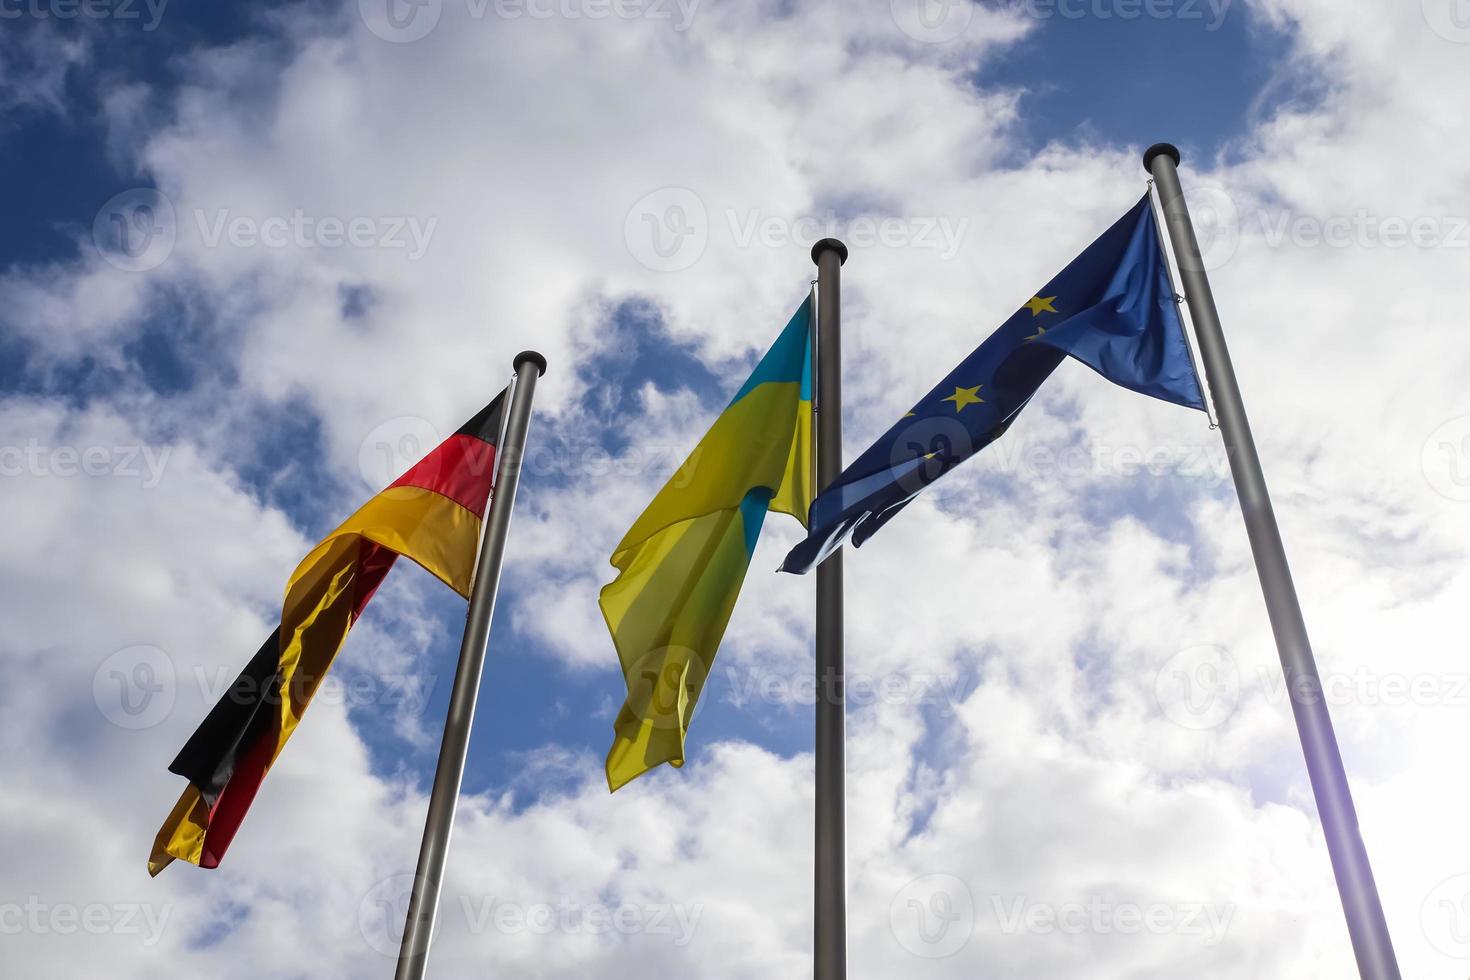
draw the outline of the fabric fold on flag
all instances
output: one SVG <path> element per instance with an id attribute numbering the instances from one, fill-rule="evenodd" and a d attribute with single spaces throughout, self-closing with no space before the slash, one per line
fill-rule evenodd
<path id="1" fill-rule="evenodd" d="M 813 491 L 811 404 L 811 302 L 808 296 L 713 426 L 626 534 L 610 558 L 620 574 L 600 592 L 599 603 L 617 649 L 628 693 L 615 724 L 615 738 L 606 760 L 607 780 L 612 792 L 661 763 L 683 766 L 688 725 L 738 596 L 767 511 L 776 510 L 805 522 Z"/>
<path id="2" fill-rule="evenodd" d="M 804 575 L 850 538 L 859 547 L 926 487 L 1002 435 L 1049 375 L 1070 355 L 1116 384 L 1182 406 L 1204 410 L 1205 403 L 1176 302 L 1148 193 L 1129 211 L 1016 312 L 854 462 L 813 503 L 806 538 L 788 553 L 781 570 Z"/>
<path id="3" fill-rule="evenodd" d="M 503 390 L 489 405 L 321 541 L 296 568 L 287 585 L 280 623 L 184 746 L 168 769 L 190 781 L 156 838 L 148 865 L 155 876 L 176 858 L 206 868 L 217 868 L 269 769 L 290 738 L 350 630 L 399 556 L 410 558 L 463 596 L 469 595 L 482 520 L 491 490 L 507 392 Z"/>

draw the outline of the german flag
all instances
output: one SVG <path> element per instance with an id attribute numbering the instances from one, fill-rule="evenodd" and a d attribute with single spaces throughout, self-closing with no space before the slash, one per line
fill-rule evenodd
<path id="1" fill-rule="evenodd" d="M 508 388 L 451 436 L 320 542 L 297 567 L 287 584 L 281 622 L 168 767 L 190 782 L 155 839 L 149 862 L 149 874 L 156 875 L 176 858 L 208 869 L 218 866 L 266 775 L 296 727 L 350 630 L 399 555 L 416 562 L 460 594 L 468 598 L 484 512 L 491 490 Z"/>

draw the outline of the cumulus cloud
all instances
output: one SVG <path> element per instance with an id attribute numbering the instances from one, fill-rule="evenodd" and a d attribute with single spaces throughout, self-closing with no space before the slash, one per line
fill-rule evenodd
<path id="1" fill-rule="evenodd" d="M 190 54 L 178 89 L 121 105 L 104 120 L 173 213 L 151 209 L 149 269 L 84 231 L 76 260 L 5 271 L 0 316 L 38 390 L 0 403 L 11 539 L 0 560 L 8 613 L 0 660 L 5 784 L 0 840 L 9 859 L 0 928 L 38 911 L 6 944 L 8 964 L 28 976 L 62 976 L 105 959 L 115 976 L 358 976 L 385 972 L 425 804 L 417 775 L 374 765 L 379 723 L 422 752 L 438 723 L 419 714 L 354 717 L 346 703 L 315 706 L 219 872 L 144 876 L 142 854 L 180 783 L 163 768 L 210 700 L 198 678 L 235 668 L 268 628 L 284 577 L 319 529 L 251 480 L 230 439 L 286 405 L 315 419 L 328 518 L 372 490 L 364 453 L 386 437 L 448 431 L 503 383 L 511 354 L 534 345 L 550 358 L 533 437 L 558 448 L 520 505 L 503 617 L 541 658 L 620 684 L 594 602 L 612 546 L 719 406 L 688 380 L 650 380 L 651 355 L 628 368 L 633 394 L 613 402 L 597 365 L 630 343 L 620 304 L 646 303 L 654 335 L 732 390 L 806 290 L 810 239 L 831 230 L 855 242 L 845 284 L 849 448 L 876 434 L 1145 189 L 1135 141 L 1056 143 L 1025 159 L 1014 128 L 1024 93 L 979 82 L 978 70 L 1042 24 L 980 5 L 959 37 L 940 45 L 906 34 L 883 5 L 697 5 L 693 20 L 496 17 L 493 7 L 447 3 L 423 39 L 397 44 L 355 4 L 279 12 L 264 38 Z M 1066 365 L 1001 443 L 954 475 L 848 561 L 850 668 L 873 692 L 850 713 L 849 940 L 854 976 L 1351 976 L 1352 958 L 1218 439 L 1201 416 L 1134 396 Z M 1199 218 L 1213 212 L 1212 277 L 1251 411 L 1406 975 L 1450 976 L 1467 950 L 1447 924 L 1470 853 L 1455 827 L 1464 709 L 1458 620 L 1470 586 L 1457 560 L 1469 535 L 1465 405 L 1464 146 L 1454 122 L 1466 51 L 1410 4 L 1353 12 L 1315 0 L 1258 0 L 1239 14 L 1293 42 L 1288 66 L 1325 79 L 1314 99 L 1276 109 L 1214 159 L 1190 152 L 1184 178 Z M 608 798 L 595 755 L 551 741 L 523 761 L 527 777 L 464 797 L 434 962 L 439 975 L 802 977 L 810 967 L 811 755 L 735 739 L 698 745 L 683 772 L 661 771 Z M 771 520 L 710 689 L 755 715 L 803 712 L 811 583 L 770 574 L 797 529 Z M 377 679 L 414 673 L 431 638 L 452 634 L 412 579 L 378 600 L 349 667 Z M 111 694 L 141 667 L 173 670 L 173 708 L 142 728 Z M 161 392 L 137 347 L 158 330 L 206 362 L 192 382 Z M 1171 685 L 1205 667 L 1220 701 L 1181 705 Z M 55 910 L 96 904 L 108 927 L 64 931 Z M 579 432 L 624 451 L 591 480 Z M 108 381 L 83 394 L 62 390 L 86 363 Z M 862 228 L 887 218 L 895 238 L 858 244 Z"/>

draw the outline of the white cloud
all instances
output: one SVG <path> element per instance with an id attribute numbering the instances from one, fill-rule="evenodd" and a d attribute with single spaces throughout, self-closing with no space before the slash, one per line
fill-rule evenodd
<path id="1" fill-rule="evenodd" d="M 21 26 L 14 23 L 15 17 L 9 15 L 6 30 L 0 36 L 0 70 L 10 82 L 0 94 L 0 123 L 11 123 L 22 113 L 49 112 L 65 117 L 69 114 L 66 95 L 67 82 L 73 71 L 85 68 L 92 59 L 92 38 L 86 30 L 79 33 L 62 31 L 43 21 L 38 24 Z"/>
<path id="2" fill-rule="evenodd" d="M 107 655 L 135 643 L 164 649 L 181 676 L 241 662 L 307 542 L 231 478 L 219 435 L 257 402 L 303 398 L 322 415 L 332 467 L 351 477 L 364 439 L 385 420 L 418 415 L 444 432 L 501 384 L 511 353 L 535 345 L 550 357 L 541 419 L 574 425 L 585 370 L 614 339 L 590 333 L 618 299 L 644 295 L 733 384 L 805 289 L 806 242 L 742 248 L 737 232 L 755 219 L 800 239 L 803 215 L 944 220 L 965 230 L 950 261 L 923 247 L 856 247 L 847 268 L 849 447 L 859 447 L 1143 190 L 1136 148 L 1053 147 L 1012 167 L 1017 93 L 976 85 L 970 70 L 1020 35 L 1020 22 L 979 10 L 960 42 L 923 45 L 895 29 L 885 8 L 823 4 L 699 7 L 689 32 L 662 23 L 475 19 L 454 3 L 424 41 L 391 45 L 370 34 L 349 3 L 335 19 L 283 15 L 294 42 L 198 52 L 169 118 L 121 110 L 109 116 L 177 210 L 174 252 L 153 272 L 128 274 L 97 257 L 5 275 L 5 318 L 45 372 L 93 354 L 115 363 L 159 297 L 183 295 L 233 326 L 219 353 L 240 376 L 239 401 L 201 411 L 203 392 L 168 400 L 122 395 L 83 411 L 44 398 L 4 403 L 4 446 L 77 446 L 170 448 L 156 487 L 113 473 L 90 479 L 29 470 L 4 482 L 15 520 L 0 566 L 9 609 L 3 646 L 6 901 L 170 907 L 158 945 L 116 929 L 94 937 L 32 929 L 7 940 L 7 962 L 31 976 L 66 975 L 106 957 L 115 975 L 358 976 L 390 968 L 373 944 L 414 853 L 424 800 L 400 783 L 374 777 L 367 748 L 340 706 L 320 705 L 270 779 L 223 870 L 144 879 L 143 852 L 180 783 L 162 770 L 206 701 L 187 683 L 165 720 L 140 732 L 115 728 L 96 710 L 89 684 Z M 926 708 L 901 699 L 853 711 L 850 729 L 850 933 L 854 976 L 1178 976 L 1346 977 L 1352 960 L 1235 504 L 1220 479 L 1119 471 L 1117 448 L 1212 453 L 1219 443 L 1197 415 L 1141 399 L 1069 366 L 999 444 L 848 560 L 850 666 L 858 674 L 969 677 L 957 700 Z M 1353 11 L 1309 0 L 1274 0 L 1251 9 L 1296 38 L 1291 66 L 1326 78 L 1324 101 L 1267 118 L 1218 165 L 1186 159 L 1186 190 L 1232 203 L 1239 218 L 1235 255 L 1212 275 L 1324 673 L 1340 684 L 1333 710 L 1406 975 L 1457 975 L 1435 887 L 1470 866 L 1454 816 L 1463 812 L 1459 621 L 1470 586 L 1457 561 L 1470 531 L 1449 421 L 1467 415 L 1464 248 L 1382 245 L 1386 218 L 1455 220 L 1470 158 L 1454 125 L 1466 50 L 1432 31 L 1414 4 Z M 596 759 L 549 751 L 527 761 L 559 772 L 556 791 L 465 798 L 435 963 L 442 975 L 641 976 L 659 969 L 726 978 L 804 975 L 810 963 L 810 761 L 739 743 L 698 744 L 683 773 L 662 772 L 608 798 Z M 611 548 L 678 455 L 620 479 L 523 498 L 510 577 L 515 621 L 568 663 L 611 671 L 593 600 Z M 794 528 L 773 517 L 720 662 L 781 679 L 806 670 L 810 583 L 769 574 Z M 287 248 L 206 244 L 220 212 L 259 224 L 299 212 L 312 219 L 438 220 L 423 256 L 307 240 Z M 1214 728 L 1175 725 L 1153 692 L 1172 656 L 1202 643 L 1226 650 L 1237 683 L 1228 715 Z M 678 274 L 645 268 L 646 242 L 624 240 L 629 210 L 647 193 L 689 188 L 706 216 L 704 254 Z M 707 421 L 691 394 L 649 389 L 619 428 L 644 449 L 691 445 Z M 917 919 L 965 896 L 936 874 L 964 882 L 973 931 L 951 957 L 931 959 Z M 631 928 L 540 932 L 523 918 L 569 905 L 627 915 Z M 1380 244 L 1314 245 L 1298 231 L 1362 213 Z M 1062 476 L 1024 464 L 1026 448 L 1081 445 L 1092 464 Z M 421 646 L 427 625 L 408 590 L 388 604 L 387 635 Z M 414 663 L 367 638 L 356 641 L 369 671 L 408 671 Z M 343 316 L 342 288 L 369 288 L 365 314 Z M 1129 932 L 1130 909 L 1166 925 Z"/>

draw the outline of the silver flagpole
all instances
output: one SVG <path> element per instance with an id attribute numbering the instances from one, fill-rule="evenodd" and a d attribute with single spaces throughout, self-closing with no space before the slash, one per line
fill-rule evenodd
<path id="1" fill-rule="evenodd" d="M 814 908 L 814 980 L 846 980 L 845 869 L 845 820 L 843 571 L 841 550 L 837 550 L 818 566 L 816 580 L 816 645 Z M 811 256 L 818 269 L 815 421 L 816 425 L 816 483 L 819 491 L 834 482 L 842 470 L 841 423 L 840 269 L 849 254 L 845 244 L 829 237 L 814 244 Z"/>
<path id="2" fill-rule="evenodd" d="M 1179 151 L 1171 144 L 1157 144 L 1144 153 L 1144 166 L 1155 179 L 1191 315 L 1278 650 L 1316 802 L 1360 974 L 1363 980 L 1399 980 L 1400 973 L 1360 830 L 1350 790 L 1276 520 L 1178 175 Z"/>
<path id="3" fill-rule="evenodd" d="M 395 976 L 399 980 L 421 980 L 424 976 L 438 908 L 442 877 L 459 796 L 469 740 L 528 429 L 536 381 L 546 370 L 546 359 L 538 353 L 529 351 L 518 354 L 514 362 L 516 376 L 504 433 L 496 452 L 496 475 L 488 512 L 485 518 L 460 651 Z"/>

